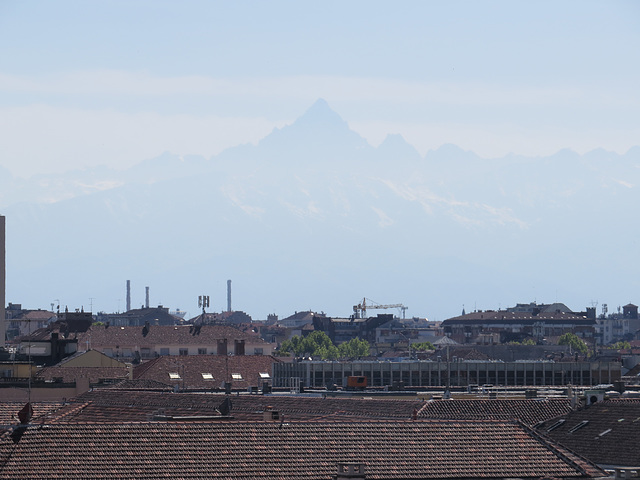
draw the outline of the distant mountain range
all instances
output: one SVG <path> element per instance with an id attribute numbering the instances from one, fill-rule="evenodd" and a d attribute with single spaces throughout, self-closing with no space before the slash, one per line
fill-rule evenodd
<path id="1" fill-rule="evenodd" d="M 0 166 L 0 211 L 7 216 L 7 301 L 45 309 L 60 300 L 64 307 L 111 311 L 124 308 L 125 281 L 132 280 L 134 307 L 144 303 L 144 286 L 151 286 L 151 302 L 197 313 L 197 295 L 210 294 L 214 311 L 226 308 L 226 279 L 233 280 L 233 307 L 260 319 L 273 312 L 282 316 L 309 309 L 339 316 L 349 316 L 352 306 L 365 297 L 381 303 L 403 303 L 409 307 L 407 314 L 441 320 L 467 310 L 506 307 L 519 302 L 563 302 L 578 311 L 595 301 L 613 306 L 640 301 L 638 226 L 635 214 L 640 203 L 640 146 L 621 155 L 597 149 L 582 156 L 567 149 L 548 157 L 530 158 L 515 155 L 488 160 L 449 144 L 422 156 L 399 135 L 390 135 L 376 148 L 355 132 L 321 99 L 292 125 L 275 130 L 256 145 L 239 145 L 211 158 L 167 153 L 122 171 L 102 167 L 19 180 Z"/>

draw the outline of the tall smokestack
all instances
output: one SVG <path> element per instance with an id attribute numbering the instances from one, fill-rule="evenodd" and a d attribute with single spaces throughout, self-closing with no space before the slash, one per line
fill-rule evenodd
<path id="1" fill-rule="evenodd" d="M 126 310 L 127 312 L 131 310 L 131 289 L 130 280 L 126 280 Z"/>
<path id="2" fill-rule="evenodd" d="M 6 272 L 5 268 L 6 254 L 5 240 L 6 242 L 5 231 L 5 217 L 0 215 L 0 346 L 4 346 L 6 339 L 5 300 L 6 290 Z"/>
<path id="3" fill-rule="evenodd" d="M 227 311 L 230 312 L 232 311 L 231 298 L 231 280 L 228 280 L 227 283 Z"/>
<path id="4" fill-rule="evenodd" d="M 147 308 L 148 310 L 150 302 L 149 301 L 149 286 L 147 286 L 145 287 L 146 291 L 145 304 L 145 308 Z"/>

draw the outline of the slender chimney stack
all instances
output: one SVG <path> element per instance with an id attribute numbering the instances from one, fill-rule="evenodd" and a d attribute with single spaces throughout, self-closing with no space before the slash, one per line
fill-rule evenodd
<path id="1" fill-rule="evenodd" d="M 145 306 L 148 310 L 150 302 L 149 301 L 149 286 L 148 286 L 144 288 L 146 288 Z"/>
<path id="2" fill-rule="evenodd" d="M 228 280 L 227 283 L 227 311 L 230 312 L 232 311 L 231 298 L 231 280 Z"/>
<path id="3" fill-rule="evenodd" d="M 6 242 L 5 231 L 5 217 L 0 215 L 0 346 L 4 347 L 6 339 L 5 299 L 6 291 L 6 272 L 5 267 L 6 255 L 5 240 Z"/>
<path id="4" fill-rule="evenodd" d="M 126 280 L 126 312 L 130 311 L 131 309 L 131 289 L 130 280 Z"/>

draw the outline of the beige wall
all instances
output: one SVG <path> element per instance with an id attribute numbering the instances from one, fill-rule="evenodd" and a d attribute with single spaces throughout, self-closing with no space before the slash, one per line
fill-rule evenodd
<path id="1" fill-rule="evenodd" d="M 60 366 L 64 367 L 126 367 L 126 364 L 115 359 L 111 358 L 96 350 L 90 350 L 74 358 L 67 361 Z"/>
<path id="2" fill-rule="evenodd" d="M 11 370 L 11 374 L 7 376 L 14 378 L 27 378 L 34 375 L 37 369 L 35 365 L 27 363 L 4 362 L 0 364 L 0 370 L 5 371 Z"/>
<path id="3" fill-rule="evenodd" d="M 116 355 L 116 351 L 121 358 L 132 358 L 136 350 L 140 351 L 141 357 L 146 359 L 153 358 L 157 355 L 161 355 L 161 349 L 165 348 L 168 349 L 168 355 L 179 355 L 181 348 L 188 348 L 188 355 L 198 355 L 199 348 L 206 348 L 208 355 L 217 354 L 217 345 L 206 344 L 200 345 L 162 345 L 158 344 L 154 346 L 150 347 L 150 355 L 142 355 L 142 350 L 134 345 L 124 345 L 120 344 L 118 350 L 114 346 L 109 346 L 95 347 L 95 349 L 108 355 Z M 245 355 L 256 355 L 255 348 L 263 349 L 261 355 L 272 355 L 275 344 L 267 343 L 245 343 Z M 231 341 L 228 345 L 228 353 L 235 353 L 235 345 Z"/>
<path id="4" fill-rule="evenodd" d="M 0 389 L 0 397 L 4 401 L 23 401 L 28 402 L 30 397 L 30 401 L 60 401 L 72 398 L 89 390 L 89 383 L 88 379 L 78 379 L 75 388 L 32 388 L 30 396 L 27 390 L 23 388 L 15 388 L 9 387 Z"/>

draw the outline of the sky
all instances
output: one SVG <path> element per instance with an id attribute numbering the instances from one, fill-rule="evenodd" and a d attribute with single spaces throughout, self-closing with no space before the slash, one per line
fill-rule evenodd
<path id="1" fill-rule="evenodd" d="M 513 153 L 531 156 L 550 155 L 566 147 L 583 154 L 598 147 L 621 153 L 640 143 L 640 1 L 407 1 L 403 2 L 343 1 L 302 2 L 294 1 L 121 1 L 97 2 L 59 0 L 55 2 L 0 0 L 0 166 L 21 177 L 106 165 L 121 170 L 165 152 L 211 156 L 238 144 L 257 142 L 275 128 L 291 123 L 319 98 L 324 98 L 354 129 L 375 147 L 389 134 L 400 134 L 422 154 L 450 142 L 488 159 Z"/>

